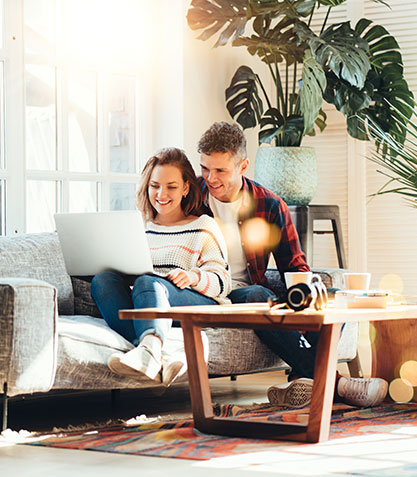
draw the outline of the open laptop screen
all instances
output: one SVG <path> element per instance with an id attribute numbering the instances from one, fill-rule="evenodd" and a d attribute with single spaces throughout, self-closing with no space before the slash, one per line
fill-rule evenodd
<path id="1" fill-rule="evenodd" d="M 153 272 L 152 262 L 141 213 L 137 211 L 113 211 L 109 212 L 79 213 L 63 213 L 54 215 L 57 230 L 67 270 L 70 275 L 94 275 L 108 269 L 116 270 L 127 274 L 136 275 Z"/>

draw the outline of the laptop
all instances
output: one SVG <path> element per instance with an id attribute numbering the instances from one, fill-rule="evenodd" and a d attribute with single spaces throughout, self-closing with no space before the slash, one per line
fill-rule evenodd
<path id="1" fill-rule="evenodd" d="M 71 275 L 81 276 L 94 275 L 108 269 L 116 270 L 126 274 L 136 275 L 153 272 L 151 257 L 141 213 L 137 211 L 120 211 L 85 213 L 62 213 L 54 215 L 55 223 L 64 257 L 67 272 Z"/>

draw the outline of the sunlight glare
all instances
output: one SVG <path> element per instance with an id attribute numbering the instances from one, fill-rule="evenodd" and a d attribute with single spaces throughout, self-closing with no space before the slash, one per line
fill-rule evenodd
<path id="1" fill-rule="evenodd" d="M 87 63 L 92 66 L 106 66 L 110 69 L 121 68 L 130 68 L 138 63 L 139 58 L 147 54 L 148 46 L 144 47 L 152 24 L 147 18 L 147 9 L 143 8 L 143 4 L 148 2 L 133 0 L 73 0 L 66 2 L 65 15 L 65 48 L 68 59 Z"/>

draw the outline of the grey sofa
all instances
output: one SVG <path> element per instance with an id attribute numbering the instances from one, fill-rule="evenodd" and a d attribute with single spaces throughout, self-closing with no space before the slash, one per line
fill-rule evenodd
<path id="1" fill-rule="evenodd" d="M 51 390 L 95 390 L 137 388 L 145 384 L 111 373 L 106 363 L 112 353 L 118 351 L 126 352 L 133 346 L 121 336 L 109 328 L 101 317 L 90 295 L 90 282 L 67 274 L 58 238 L 55 233 L 42 233 L 0 238 L 0 384 L 6 410 L 8 397 L 34 393 L 46 393 Z M 266 347 L 250 329 L 206 329 L 209 345 L 208 371 L 211 376 L 236 375 L 271 369 L 284 368 L 288 366 Z M 356 357 L 357 341 L 357 325 L 345 326 L 339 345 L 339 359 L 348 361 Z M 328 287 L 339 287 L 341 280 L 340 270 L 327 271 L 321 270 L 322 277 Z M 182 332 L 180 328 L 172 328 L 169 340 L 170 344 L 180 345 L 182 341 Z M 282 293 L 282 287 L 277 272 L 270 270 L 268 275 Z"/>

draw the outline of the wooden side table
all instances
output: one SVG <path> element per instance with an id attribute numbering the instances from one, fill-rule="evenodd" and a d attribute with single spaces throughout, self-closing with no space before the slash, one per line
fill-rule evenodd
<path id="1" fill-rule="evenodd" d="M 339 267 L 346 268 L 347 266 L 343 242 L 343 237 L 340 216 L 339 206 L 335 205 L 308 205 L 306 206 L 289 206 L 291 216 L 299 236 L 301 247 L 306 256 L 307 262 L 311 263 L 313 259 L 313 234 L 333 234 L 334 238 Z M 320 231 L 314 230 L 314 220 L 330 220 L 332 224 L 332 231 Z"/>
<path id="2" fill-rule="evenodd" d="M 401 365 L 408 361 L 417 361 L 417 320 L 404 320 L 398 321 L 390 320 L 388 321 L 380 321 L 372 323 L 374 331 L 374 336 L 371 341 L 372 359 L 372 376 L 380 377 L 390 382 L 395 379 L 400 377 L 400 371 Z M 417 388 L 414 386 L 414 395 L 411 401 L 417 401 Z"/>

